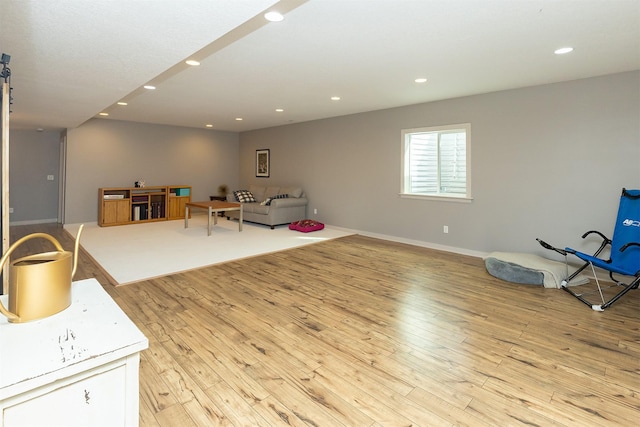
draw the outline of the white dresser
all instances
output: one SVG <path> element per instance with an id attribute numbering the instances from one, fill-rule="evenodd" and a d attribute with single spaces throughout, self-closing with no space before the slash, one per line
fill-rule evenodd
<path id="1" fill-rule="evenodd" d="M 0 315 L 0 408 L 2 426 L 137 426 L 139 422 L 139 353 L 148 347 L 148 340 L 119 307 L 94 278 L 75 282 L 72 286 L 72 305 L 65 310 L 47 318 L 26 323 L 9 323 L 5 317 Z M 7 308 L 7 296 L 2 296 L 2 300 Z"/>

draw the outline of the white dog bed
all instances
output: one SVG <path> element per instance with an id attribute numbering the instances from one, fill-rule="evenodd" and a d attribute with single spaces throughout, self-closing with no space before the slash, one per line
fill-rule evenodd
<path id="1" fill-rule="evenodd" d="M 523 284 L 542 285 L 546 288 L 560 288 L 562 280 L 567 277 L 567 268 L 564 263 L 547 259 L 533 254 L 521 253 L 493 252 L 488 255 L 484 260 L 488 272 L 493 276 L 509 282 Z M 573 286 L 588 283 L 589 279 L 582 275 L 578 275 L 568 285 Z"/>

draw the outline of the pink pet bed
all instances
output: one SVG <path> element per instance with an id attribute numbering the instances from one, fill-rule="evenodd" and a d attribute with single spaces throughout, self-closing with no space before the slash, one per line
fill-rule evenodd
<path id="1" fill-rule="evenodd" d="M 289 229 L 299 231 L 305 233 L 320 230 L 324 229 L 324 224 L 314 220 L 307 219 L 299 221 L 289 224 Z"/>

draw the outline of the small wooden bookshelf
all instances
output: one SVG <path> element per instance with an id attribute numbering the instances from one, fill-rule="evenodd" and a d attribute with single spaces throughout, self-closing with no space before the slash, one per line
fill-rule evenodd
<path id="1" fill-rule="evenodd" d="M 173 186 L 129 187 L 99 188 L 98 226 L 110 226 L 179 219 L 184 219 L 185 204 L 191 201 L 191 186 L 177 185 Z"/>

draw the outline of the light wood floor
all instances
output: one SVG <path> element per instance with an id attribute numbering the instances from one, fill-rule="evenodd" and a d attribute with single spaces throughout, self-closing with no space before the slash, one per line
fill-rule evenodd
<path id="1" fill-rule="evenodd" d="M 140 387 L 141 426 L 268 426 L 272 425 L 323 426 L 625 426 L 637 424 L 640 414 L 640 292 L 633 291 L 602 314 L 593 311 L 561 290 L 505 283 L 487 274 L 482 260 L 358 236 L 354 236 L 120 287 L 112 287 L 88 257 L 82 255 L 75 279 L 96 277 L 150 340 L 150 348 L 142 353 Z M 13 227 L 13 237 L 40 230 L 57 235 L 70 250 L 74 242 L 56 226 Z"/>

